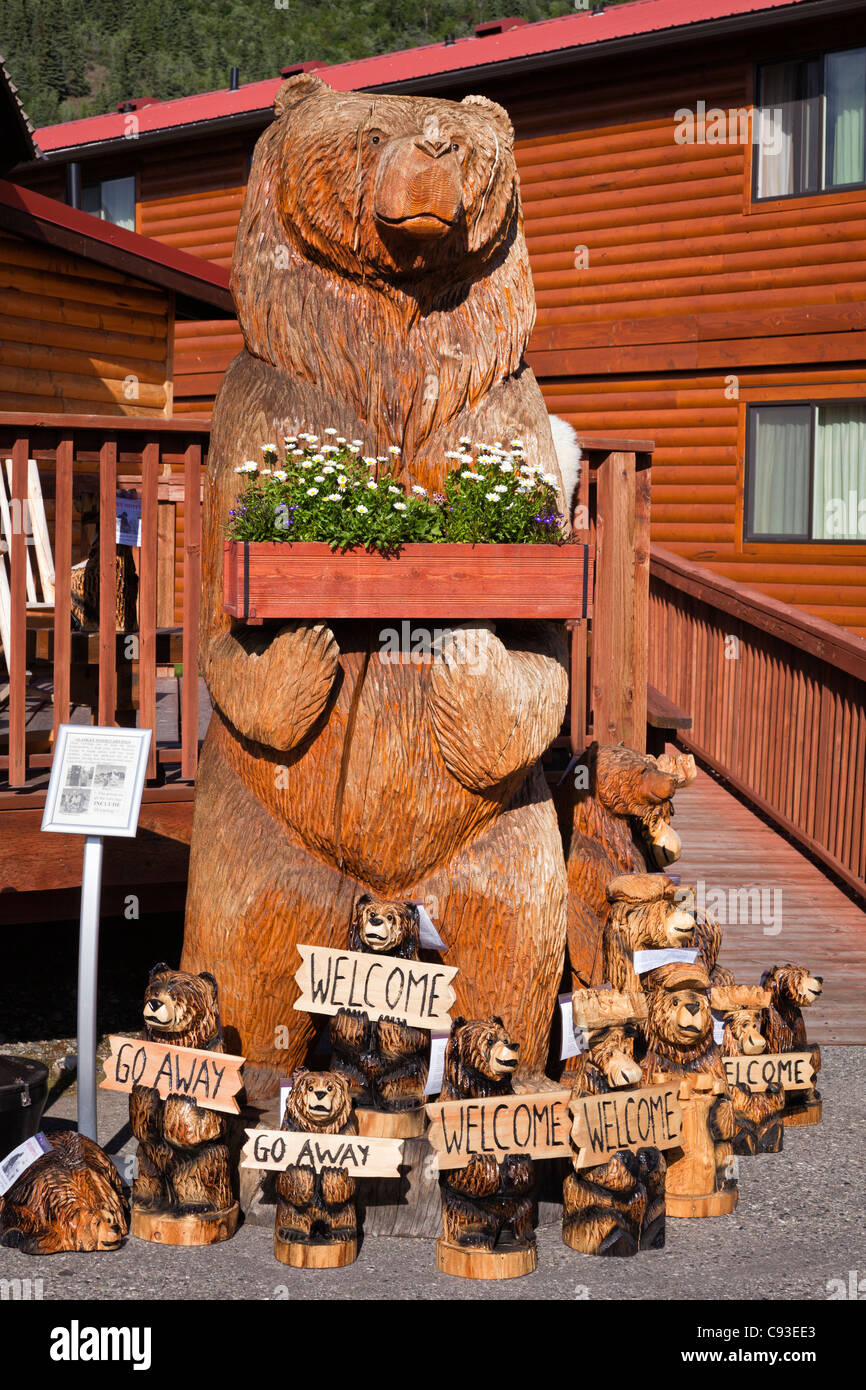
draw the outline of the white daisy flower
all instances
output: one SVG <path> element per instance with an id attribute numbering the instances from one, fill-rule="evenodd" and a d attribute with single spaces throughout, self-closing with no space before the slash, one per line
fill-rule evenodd
<path id="1" fill-rule="evenodd" d="M 276 445 L 272 443 L 266 443 L 261 446 L 261 451 L 266 454 L 269 453 L 276 453 Z"/>
<path id="2" fill-rule="evenodd" d="M 493 502 L 498 502 L 500 499 L 499 493 L 492 492 L 485 495 L 487 500 Z"/>
<path id="3" fill-rule="evenodd" d="M 347 485 L 348 480 L 346 475 L 338 475 L 336 480 L 338 487 L 343 488 Z"/>
<path id="4" fill-rule="evenodd" d="M 388 489 L 388 493 L 400 495 L 402 491 L 402 489 L 394 485 L 389 485 Z"/>
<path id="5" fill-rule="evenodd" d="M 324 500 L 331 502 L 341 500 L 341 493 L 334 493 L 327 496 Z"/>
<path id="6" fill-rule="evenodd" d="M 462 470 L 460 476 L 467 479 L 475 479 L 478 475 L 470 470 Z"/>
<path id="7" fill-rule="evenodd" d="M 423 487 L 419 485 L 412 485 L 412 492 L 420 496 L 427 496 L 427 490 Z"/>
<path id="8" fill-rule="evenodd" d="M 241 465 L 234 468 L 235 473 L 242 473 L 246 471 L 245 465 Z"/>
<path id="9" fill-rule="evenodd" d="M 263 468 L 259 470 L 262 476 L 271 475 L 272 470 L 269 468 Z"/>
<path id="10" fill-rule="evenodd" d="M 284 482 L 287 480 L 288 476 L 287 472 L 283 470 L 275 470 L 273 474 L 276 481 Z"/>
<path id="11" fill-rule="evenodd" d="M 349 446 L 349 452 L 357 456 L 360 452 L 361 444 L 353 444 Z"/>
<path id="12" fill-rule="evenodd" d="M 283 435 L 284 444 L 288 446 L 297 443 L 297 436 L 293 435 Z"/>
<path id="13" fill-rule="evenodd" d="M 495 485 L 494 491 L 498 494 L 504 493 L 508 491 L 507 485 L 503 484 Z"/>
<path id="14" fill-rule="evenodd" d="M 375 479 L 371 478 L 367 480 L 367 488 L 372 490 L 376 490 L 378 485 Z"/>
<path id="15" fill-rule="evenodd" d="M 314 481 L 318 483 L 325 481 L 324 474 L 320 474 L 314 476 Z"/>
<path id="16" fill-rule="evenodd" d="M 552 474 L 542 474 L 543 481 L 550 486 L 556 487 L 558 483 L 557 477 Z"/>
<path id="17" fill-rule="evenodd" d="M 393 504 L 394 509 L 398 511 L 406 511 L 407 507 L 405 503 L 398 502 Z"/>
<path id="18" fill-rule="evenodd" d="M 336 444 L 341 445 L 346 443 L 345 437 L 337 436 Z"/>
<path id="19" fill-rule="evenodd" d="M 363 440 L 356 439 L 351 441 L 351 446 L 359 448 L 363 446 Z"/>
<path id="20" fill-rule="evenodd" d="M 364 456 L 363 462 L 369 467 L 374 466 L 377 461 L 375 457 L 369 456 Z"/>
<path id="21" fill-rule="evenodd" d="M 313 468 L 313 463 L 307 459 L 302 459 L 300 466 L 301 468 L 307 470 Z"/>
<path id="22" fill-rule="evenodd" d="M 251 472 L 259 472 L 259 466 L 255 461 L 247 460 L 243 466 L 243 471 L 250 473 Z"/>
<path id="23" fill-rule="evenodd" d="M 394 445 L 388 447 L 388 452 L 393 455 L 397 455 L 401 453 L 401 450 L 399 446 Z"/>
<path id="24" fill-rule="evenodd" d="M 356 512 L 363 514 L 367 514 L 369 509 L 362 504 L 360 504 L 355 507 Z"/>
<path id="25" fill-rule="evenodd" d="M 512 448 L 516 450 L 523 451 L 525 447 L 524 442 L 519 439 L 512 439 L 510 442 Z"/>
<path id="26" fill-rule="evenodd" d="M 307 490 L 307 496 L 312 497 L 317 496 L 320 490 L 316 487 L 312 487 Z"/>
<path id="27" fill-rule="evenodd" d="M 382 463 L 387 463 L 390 461 L 387 456 L 378 456 L 376 461 Z"/>
<path id="28" fill-rule="evenodd" d="M 300 448 L 295 448 L 292 452 L 294 457 L 302 457 L 304 451 Z"/>
<path id="29" fill-rule="evenodd" d="M 459 443 L 465 445 L 471 445 L 472 441 L 470 437 L 464 436 L 460 438 Z"/>
<path id="30" fill-rule="evenodd" d="M 500 472 L 505 473 L 509 473 L 513 472 L 513 465 L 509 462 L 505 461 L 505 462 L 500 463 Z"/>
<path id="31" fill-rule="evenodd" d="M 332 435 L 336 436 L 338 431 L 334 428 L 329 427 L 324 430 L 325 435 Z"/>

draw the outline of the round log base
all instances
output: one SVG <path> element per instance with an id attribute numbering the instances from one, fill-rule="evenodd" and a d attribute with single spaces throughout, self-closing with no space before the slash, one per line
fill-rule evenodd
<path id="1" fill-rule="evenodd" d="M 170 1246 L 205 1246 L 229 1239 L 238 1227 L 239 1207 L 236 1202 L 232 1207 L 215 1213 L 190 1215 L 179 1217 L 167 1213 L 153 1212 L 132 1208 L 130 1231 L 132 1235 L 144 1240 Z"/>
<path id="2" fill-rule="evenodd" d="M 665 1193 L 665 1208 L 667 1216 L 685 1218 L 721 1216 L 732 1213 L 738 1201 L 738 1189 L 728 1189 L 708 1194 L 690 1196 L 686 1194 L 677 1194 Z"/>
<path id="3" fill-rule="evenodd" d="M 822 1119 L 822 1101 L 819 1100 L 783 1113 L 783 1119 L 785 1126 L 810 1126 L 820 1123 Z"/>
<path id="4" fill-rule="evenodd" d="M 358 1240 L 309 1244 L 305 1243 L 285 1242 L 275 1235 L 274 1244 L 274 1255 L 280 1263 L 296 1268 L 316 1269 L 337 1268 L 352 1264 L 357 1259 L 358 1249 Z"/>
<path id="5" fill-rule="evenodd" d="M 456 1277 L 476 1279 L 501 1280 L 523 1276 L 534 1272 L 537 1267 L 537 1254 L 535 1245 L 521 1246 L 501 1243 L 492 1251 L 457 1246 L 440 1237 L 436 1244 L 436 1267 L 442 1272 Z"/>
<path id="6" fill-rule="evenodd" d="M 359 1137 L 407 1138 L 420 1137 L 426 1131 L 426 1113 L 425 1108 L 419 1107 L 415 1109 L 398 1112 L 383 1112 L 370 1109 L 356 1109 Z"/>

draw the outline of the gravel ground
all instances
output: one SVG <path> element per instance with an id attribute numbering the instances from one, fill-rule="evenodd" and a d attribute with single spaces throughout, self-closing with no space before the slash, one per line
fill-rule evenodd
<path id="1" fill-rule="evenodd" d="M 866 1250 L 860 1157 L 866 1145 L 866 1048 L 830 1047 L 823 1049 L 824 1122 L 820 1127 L 786 1130 L 784 1153 L 740 1160 L 740 1204 L 730 1217 L 689 1221 L 668 1219 L 666 1249 L 627 1260 L 602 1260 L 579 1256 L 565 1247 L 555 1226 L 538 1232 L 538 1270 L 527 1278 L 501 1283 L 456 1280 L 436 1272 L 432 1241 L 373 1237 L 364 1241 L 357 1262 L 344 1270 L 308 1272 L 290 1270 L 274 1261 L 270 1229 L 246 1224 L 228 1244 L 202 1249 L 164 1249 L 131 1237 L 118 1253 L 87 1256 L 59 1255 L 38 1260 L 0 1247 L 0 1278 L 41 1278 L 44 1300 L 322 1300 L 557 1300 L 682 1299 L 827 1300 L 829 1280 L 848 1280 L 853 1269 L 866 1276 Z M 125 1097 L 100 1092 L 100 1140 L 111 1153 L 131 1153 Z M 69 1124 L 75 1113 L 74 1085 L 57 1091 L 43 1124 Z"/>

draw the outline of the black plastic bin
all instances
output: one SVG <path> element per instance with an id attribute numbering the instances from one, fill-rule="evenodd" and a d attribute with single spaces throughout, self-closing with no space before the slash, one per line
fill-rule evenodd
<path id="1" fill-rule="evenodd" d="M 48 1092 L 48 1068 L 39 1060 L 32 1058 L 0 1055 L 0 1158 L 4 1157 L 25 1140 L 38 1132 Z"/>

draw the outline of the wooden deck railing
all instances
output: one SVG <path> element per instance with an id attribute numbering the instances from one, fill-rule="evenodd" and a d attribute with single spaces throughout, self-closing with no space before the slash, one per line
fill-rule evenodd
<path id="1" fill-rule="evenodd" d="M 649 682 L 691 713 L 694 726 L 679 739 L 769 817 L 861 893 L 866 893 L 866 642 L 844 630 L 710 572 L 656 545 L 651 552 Z"/>
<path id="2" fill-rule="evenodd" d="M 54 518 L 50 530 L 54 551 L 56 597 L 49 643 L 41 631 L 38 652 L 52 664 L 49 697 L 53 699 L 53 733 L 69 718 L 74 660 L 98 665 L 98 691 L 94 714 L 100 724 L 117 720 L 118 672 L 125 678 L 138 666 L 138 726 L 156 728 L 157 643 L 167 635 L 157 627 L 157 499 L 180 494 L 184 507 L 182 638 L 183 682 L 180 743 L 153 741 L 148 776 L 155 777 L 159 764 L 179 762 L 181 778 L 194 778 L 198 753 L 197 641 L 200 587 L 201 481 L 210 425 L 186 419 L 0 414 L 0 458 L 12 457 L 12 501 L 27 498 L 27 459 L 36 458 L 46 499 L 54 498 Z M 573 751 L 581 750 L 590 736 L 644 748 L 646 712 L 646 645 L 649 581 L 649 501 L 652 442 L 586 436 L 580 440 L 584 457 L 577 501 L 578 538 L 596 546 L 594 609 L 591 624 L 575 626 L 572 636 L 572 703 L 568 736 Z M 27 747 L 27 704 L 28 618 L 25 576 L 26 536 L 19 530 L 11 541 L 11 639 L 7 662 L 9 670 L 8 752 L 0 751 L 0 787 L 26 788 L 51 765 L 51 747 Z M 70 588 L 74 483 L 85 469 L 98 486 L 100 597 L 98 634 L 71 634 Z M 131 664 L 115 624 L 115 510 L 119 482 L 142 498 L 137 649 Z M 163 476 L 171 465 L 184 471 L 169 478 Z"/>
<path id="3" fill-rule="evenodd" d="M 158 764 L 179 762 L 182 779 L 194 778 L 198 754 L 198 668 L 197 645 L 200 580 L 202 466 L 209 437 L 209 425 L 185 419 L 0 413 L 0 459 L 12 458 L 12 517 L 26 517 L 28 458 L 36 459 L 47 498 L 54 494 L 53 540 L 55 575 L 55 602 L 51 641 L 53 732 L 69 718 L 73 646 L 98 662 L 98 696 L 94 713 L 101 724 L 115 723 L 119 662 L 131 658 L 138 669 L 139 726 L 156 728 L 157 604 L 157 509 L 161 475 L 181 468 L 184 512 L 182 661 L 184 671 L 180 744 L 158 746 L 155 738 L 150 752 L 149 777 L 156 777 Z M 26 578 L 26 527 L 14 524 L 10 542 L 10 651 L 4 654 L 8 671 L 8 751 L 0 756 L 0 774 L 11 788 L 24 788 L 51 764 L 51 751 L 29 751 L 26 740 L 28 637 Z M 71 582 L 74 486 L 85 470 L 98 490 L 100 587 L 98 637 L 71 633 Z M 115 629 L 116 501 L 120 477 L 125 489 L 140 494 L 142 507 L 137 642 L 128 650 Z"/>

